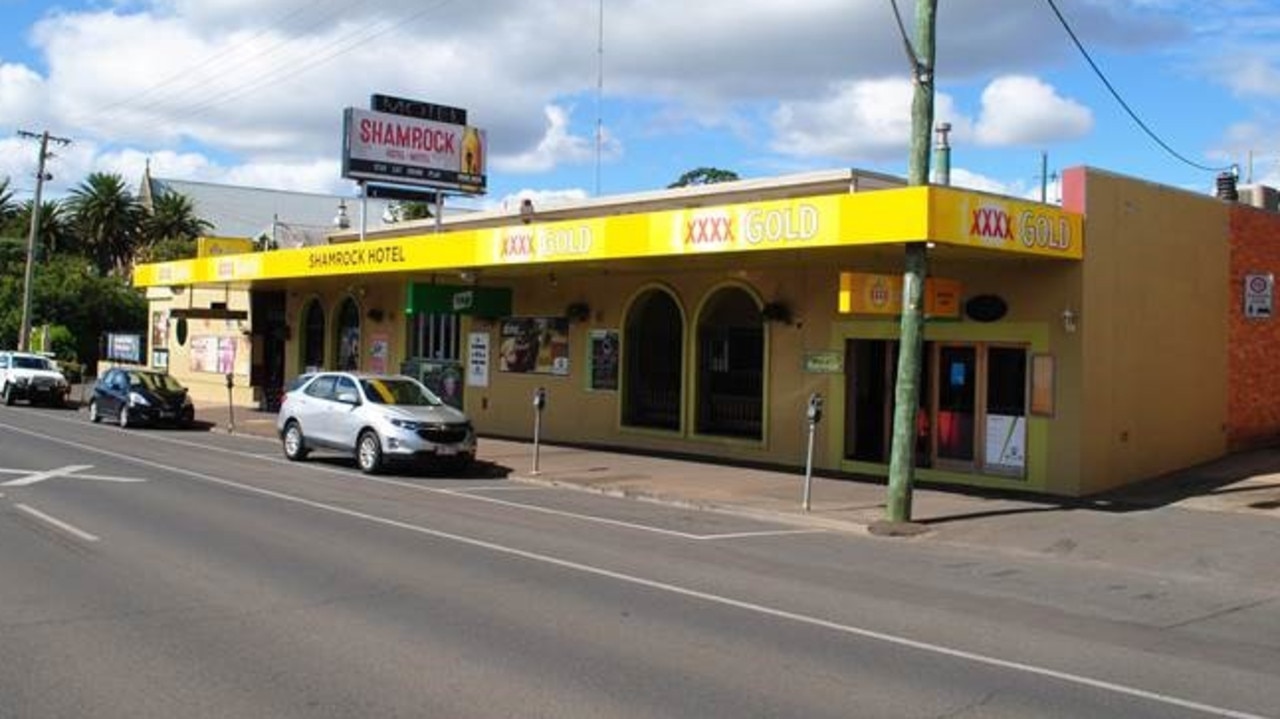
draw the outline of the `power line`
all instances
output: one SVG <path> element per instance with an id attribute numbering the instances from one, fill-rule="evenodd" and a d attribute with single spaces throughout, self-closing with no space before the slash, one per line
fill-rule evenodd
<path id="1" fill-rule="evenodd" d="M 1174 149 L 1156 134 L 1136 113 L 1121 96 L 1112 84 L 1094 61 L 1058 8 L 1054 0 L 1046 0 L 1056 17 L 1086 61 L 1114 98 L 1137 125 L 1155 142 L 1169 154 L 1188 165 L 1200 170 L 1210 172 L 1220 172 L 1232 170 L 1233 166 L 1219 167 L 1213 167 L 1201 164 L 1186 157 Z"/>

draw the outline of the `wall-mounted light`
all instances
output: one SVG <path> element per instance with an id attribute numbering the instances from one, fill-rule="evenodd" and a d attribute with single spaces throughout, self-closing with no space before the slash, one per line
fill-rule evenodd
<path id="1" fill-rule="evenodd" d="M 333 224 L 340 229 L 348 229 L 350 226 L 350 219 L 347 212 L 347 208 L 345 203 L 345 199 L 340 199 L 336 216 L 334 217 Z"/>
<path id="2" fill-rule="evenodd" d="M 1078 313 L 1069 306 L 1061 312 L 1061 318 L 1064 331 L 1068 333 L 1072 333 L 1076 332 L 1078 323 Z"/>

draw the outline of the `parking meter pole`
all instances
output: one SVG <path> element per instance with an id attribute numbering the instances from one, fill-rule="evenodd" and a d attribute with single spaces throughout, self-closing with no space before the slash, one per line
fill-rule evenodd
<path id="1" fill-rule="evenodd" d="M 808 443 L 803 498 L 803 508 L 806 513 L 810 510 L 811 502 L 810 503 L 811 493 L 813 456 L 816 430 L 816 423 L 810 421 L 808 429 Z"/>
<path id="2" fill-rule="evenodd" d="M 822 417 L 822 395 L 813 392 L 809 399 L 807 411 L 808 429 L 808 435 L 802 507 L 805 512 L 810 511 L 811 501 L 811 491 L 813 468 L 813 460 L 816 432 L 816 428 Z"/>
<path id="3" fill-rule="evenodd" d="M 233 388 L 233 373 L 226 373 L 225 377 L 228 396 L 228 424 L 227 429 L 228 433 L 234 433 L 235 429 L 234 417 Z"/>
<path id="4" fill-rule="evenodd" d="M 544 388 L 540 387 L 535 392 L 533 398 L 533 404 L 535 412 L 535 417 L 533 435 L 533 464 L 531 475 L 536 476 L 540 473 L 539 465 L 540 455 L 540 434 L 541 416 L 546 404 L 546 393 Z"/>

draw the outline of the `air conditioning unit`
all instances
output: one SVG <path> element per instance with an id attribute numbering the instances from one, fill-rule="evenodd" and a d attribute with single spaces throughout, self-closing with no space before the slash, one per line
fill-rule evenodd
<path id="1" fill-rule="evenodd" d="M 1240 204 L 1245 204 L 1272 212 L 1280 212 L 1280 190 L 1266 185 L 1250 185 L 1239 188 Z"/>

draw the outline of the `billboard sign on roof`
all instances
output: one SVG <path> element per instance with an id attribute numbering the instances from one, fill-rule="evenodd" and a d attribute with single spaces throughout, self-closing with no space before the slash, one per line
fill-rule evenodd
<path id="1" fill-rule="evenodd" d="M 342 176 L 351 179 L 424 186 L 473 194 L 485 192 L 487 151 L 485 133 L 478 128 L 348 107 L 344 114 L 344 132 Z"/>

